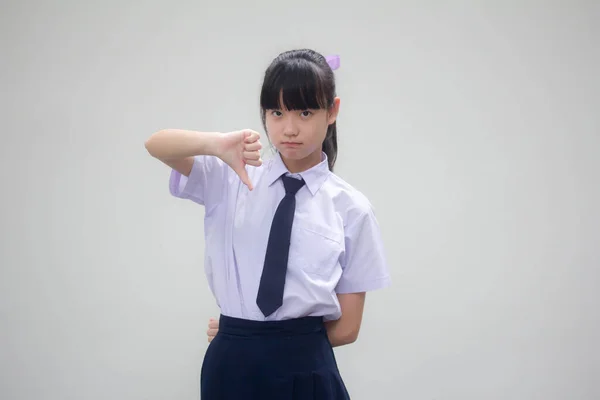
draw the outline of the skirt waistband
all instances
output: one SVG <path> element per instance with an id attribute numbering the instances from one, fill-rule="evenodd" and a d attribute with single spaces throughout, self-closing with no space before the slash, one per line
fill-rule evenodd
<path id="1" fill-rule="evenodd" d="M 227 316 L 221 314 L 219 320 L 219 332 L 232 335 L 243 336 L 285 336 L 306 334 L 324 332 L 325 330 L 324 322 L 322 317 L 311 316 L 277 321 L 264 321 L 250 320 Z"/>

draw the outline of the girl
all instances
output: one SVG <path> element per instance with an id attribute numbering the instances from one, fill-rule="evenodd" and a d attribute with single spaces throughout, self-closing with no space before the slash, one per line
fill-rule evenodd
<path id="1" fill-rule="evenodd" d="M 276 150 L 274 157 L 264 164 L 260 156 L 261 144 L 258 133 L 250 129 L 224 133 L 168 129 L 153 134 L 146 142 L 148 152 L 171 168 L 170 191 L 176 197 L 190 200 L 205 207 L 205 270 L 210 288 L 220 309 L 219 330 L 207 349 L 201 371 L 201 399 L 261 400 L 276 399 L 350 399 L 338 369 L 332 347 L 354 342 L 358 338 L 366 292 L 387 286 L 390 282 L 379 229 L 369 201 L 358 191 L 332 172 L 337 154 L 336 121 L 341 101 L 336 95 L 333 70 L 323 56 L 311 50 L 295 50 L 281 53 L 266 70 L 260 96 L 260 105 L 263 127 Z"/>

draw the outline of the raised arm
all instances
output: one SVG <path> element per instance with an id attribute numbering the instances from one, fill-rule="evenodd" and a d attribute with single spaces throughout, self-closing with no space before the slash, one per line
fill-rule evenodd
<path id="1" fill-rule="evenodd" d="M 216 132 L 202 132 L 178 129 L 164 129 L 153 134 L 145 141 L 145 146 L 149 154 L 181 173 L 182 175 L 189 176 L 193 163 L 193 157 L 199 155 L 208 155 L 219 156 L 219 141 L 223 135 Z"/>
<path id="2" fill-rule="evenodd" d="M 190 174 L 195 156 L 203 155 L 219 157 L 233 169 L 240 177 L 243 183 L 247 185 L 252 189 L 252 185 L 248 177 L 245 167 L 246 165 L 259 166 L 263 163 L 260 157 L 261 144 L 259 140 L 260 136 L 257 132 L 249 129 L 226 133 L 210 132 L 203 132 L 179 129 L 163 129 L 151 135 L 145 142 L 145 146 L 149 154 L 186 176 Z"/>

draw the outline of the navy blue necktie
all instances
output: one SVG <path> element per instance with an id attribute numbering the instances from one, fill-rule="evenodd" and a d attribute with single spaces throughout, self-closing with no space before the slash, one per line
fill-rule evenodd
<path id="1" fill-rule="evenodd" d="M 257 304 L 266 318 L 270 315 L 282 305 L 285 280 L 287 269 L 291 232 L 294 217 L 296 202 L 295 196 L 298 190 L 306 183 L 302 180 L 283 175 L 282 179 L 285 189 L 286 194 L 279 204 L 274 216 L 271 227 L 262 274 L 258 291 L 257 300 Z"/>

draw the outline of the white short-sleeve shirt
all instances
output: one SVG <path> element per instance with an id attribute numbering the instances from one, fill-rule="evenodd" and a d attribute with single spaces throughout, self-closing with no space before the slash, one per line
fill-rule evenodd
<path id="1" fill-rule="evenodd" d="M 255 190 L 250 191 L 228 165 L 215 156 L 196 156 L 189 178 L 172 169 L 170 179 L 171 195 L 193 201 L 205 207 L 205 270 L 209 285 L 223 315 L 254 320 L 279 320 L 309 316 L 322 316 L 327 320 L 338 319 L 342 314 L 336 294 L 370 291 L 385 287 L 391 283 L 380 232 L 371 204 L 364 195 L 329 170 L 326 155 L 322 154 L 322 162 L 307 171 L 297 174 L 290 174 L 278 153 L 260 167 L 246 167 Z M 301 177 L 307 183 L 296 193 L 296 209 L 292 230 L 287 273 L 282 306 L 266 319 L 256 303 L 271 224 L 275 211 L 285 192 L 281 178 L 283 174 Z"/>

